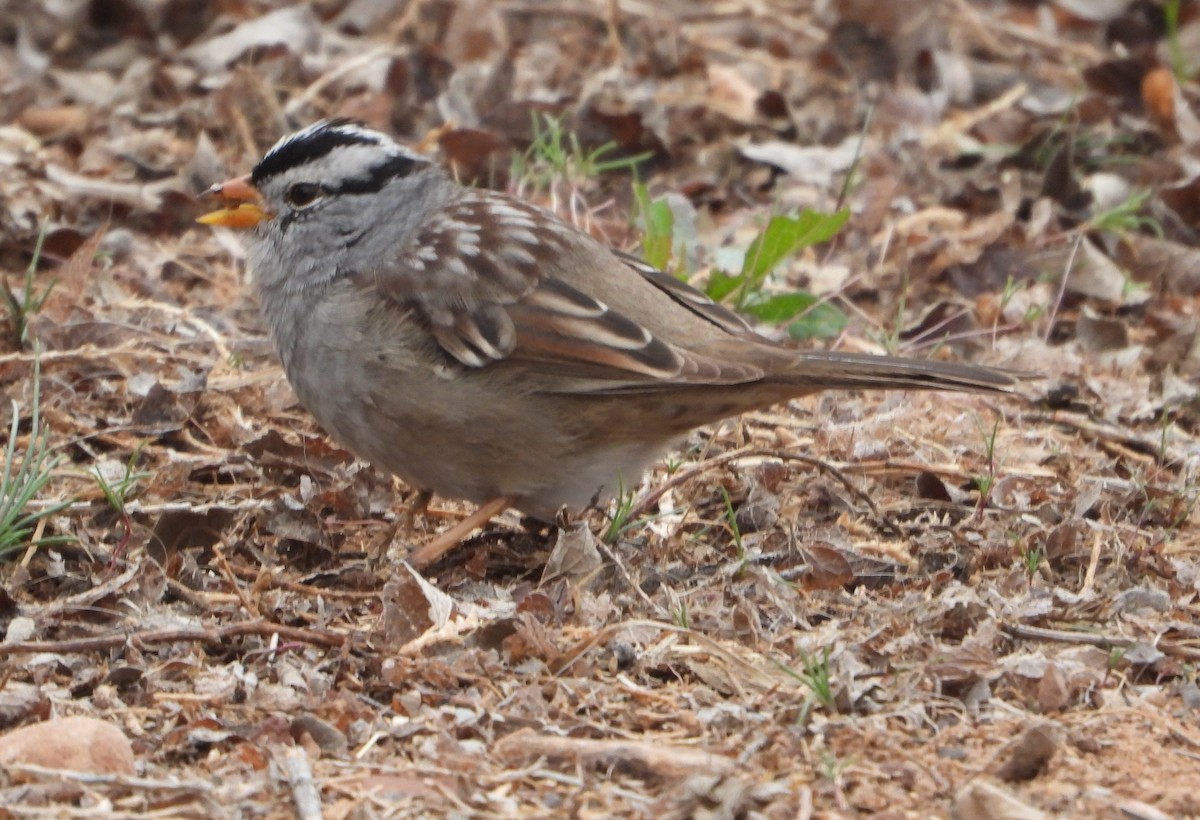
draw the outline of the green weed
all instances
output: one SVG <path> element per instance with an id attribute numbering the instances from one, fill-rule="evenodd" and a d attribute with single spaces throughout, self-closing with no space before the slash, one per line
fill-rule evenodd
<path id="1" fill-rule="evenodd" d="M 37 291 L 33 285 L 46 234 L 44 225 L 37 240 L 32 258 L 25 272 L 21 294 L 19 298 L 8 286 L 7 282 L 3 282 L 2 296 L 12 322 L 12 343 L 15 348 L 22 349 L 27 345 L 31 317 L 39 311 L 49 296 L 56 282 L 52 279 L 43 290 Z"/>
<path id="2" fill-rule="evenodd" d="M 4 556 L 26 545 L 41 521 L 63 510 L 72 503 L 69 499 L 30 509 L 31 504 L 49 483 L 62 457 L 50 455 L 47 431 L 43 428 L 40 413 L 40 359 L 34 359 L 32 408 L 30 430 L 25 448 L 19 452 L 17 447 L 20 413 L 16 400 L 12 401 L 12 419 L 7 443 L 5 447 L 3 472 L 0 476 L 0 556 Z M 70 536 L 54 536 L 37 539 L 35 546 L 69 542 Z"/>

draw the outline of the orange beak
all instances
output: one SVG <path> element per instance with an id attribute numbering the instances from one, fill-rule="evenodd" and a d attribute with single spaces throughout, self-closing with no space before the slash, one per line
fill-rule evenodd
<path id="1" fill-rule="evenodd" d="M 261 197 L 251 183 L 248 175 L 214 185 L 207 193 L 220 198 L 224 205 L 221 209 L 205 214 L 196 220 L 200 223 L 238 229 L 247 229 L 273 216 L 261 206 Z"/>

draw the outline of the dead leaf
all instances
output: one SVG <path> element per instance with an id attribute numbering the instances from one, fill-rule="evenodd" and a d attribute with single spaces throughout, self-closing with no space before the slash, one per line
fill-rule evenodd
<path id="1" fill-rule="evenodd" d="M 954 808 L 955 816 L 964 820 L 1047 820 L 1050 816 L 1019 800 L 1015 795 L 999 786 L 976 779 L 960 789 L 954 796 Z"/>
<path id="2" fill-rule="evenodd" d="M 545 585 L 552 579 L 563 577 L 578 582 L 591 576 L 604 564 L 598 548 L 598 540 L 586 523 L 579 523 L 567 528 L 559 528 L 556 541 L 543 571 L 541 583 Z"/>
<path id="3" fill-rule="evenodd" d="M 1043 773 L 1061 742 L 1062 731 L 1052 724 L 1042 723 L 1028 727 L 1007 748 L 1005 754 L 1006 758 L 995 771 L 996 776 L 1006 782 L 1022 782 L 1031 780 Z"/>

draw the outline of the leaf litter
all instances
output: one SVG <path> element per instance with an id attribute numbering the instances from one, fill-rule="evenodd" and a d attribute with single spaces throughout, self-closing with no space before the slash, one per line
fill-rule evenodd
<path id="1" fill-rule="evenodd" d="M 166 812 L 176 816 L 612 815 L 719 816 L 1197 816 L 1197 628 L 1197 241 L 1195 3 L 1077 3 L 639 3 L 440 0 L 397 7 L 364 2 L 168 4 L 78 2 L 12 5 L 1 13 L 0 268 L 28 334 L 8 310 L 0 330 L 0 395 L 17 420 L 16 461 L 30 450 L 34 362 L 40 360 L 40 415 L 58 464 L 30 512 L 48 512 L 1 568 L 0 742 L 47 720 L 97 719 L 129 740 L 137 773 L 41 769 L 50 746 L 10 758 L 0 801 L 38 811 Z M 440 498 L 409 537 L 399 516 L 410 490 L 339 450 L 294 402 L 254 309 L 236 241 L 193 224 L 206 185 L 246 168 L 284 131 L 322 116 L 354 116 L 440 155 L 468 182 L 519 191 L 623 249 L 640 246 L 632 171 L 654 199 L 671 194 L 670 268 L 701 286 L 735 274 L 768 219 L 807 208 L 852 214 L 834 238 L 782 262 L 763 283 L 763 297 L 821 307 L 811 344 L 984 361 L 1039 373 L 1018 398 L 909 394 L 816 396 L 696 432 L 631 495 L 624 522 L 595 510 L 563 534 L 507 514 L 422 578 L 401 563 L 408 550 L 468 511 Z M 546 122 L 572 136 L 566 166 L 545 151 Z"/>

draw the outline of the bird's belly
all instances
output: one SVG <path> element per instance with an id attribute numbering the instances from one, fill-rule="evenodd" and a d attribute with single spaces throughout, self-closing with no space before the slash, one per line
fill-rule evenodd
<path id="1" fill-rule="evenodd" d="M 540 519 L 551 521 L 561 507 L 577 510 L 637 486 L 646 467 L 659 455 L 653 446 L 625 442 L 602 447 L 581 445 L 587 433 L 576 418 L 564 418 L 552 401 L 510 393 L 497 400 L 493 387 L 440 379 L 428 374 L 391 370 L 385 383 L 338 357 L 321 356 L 304 367 L 288 366 L 289 379 L 302 404 L 337 442 L 361 458 L 398 476 L 410 486 L 443 496 L 481 503 L 500 496 L 516 496 L 518 509 Z M 322 371 L 318 380 L 308 376 Z"/>
<path id="2" fill-rule="evenodd" d="M 664 429 L 651 434 L 637 418 L 613 418 L 626 404 L 612 398 L 613 406 L 594 413 L 598 400 L 551 395 L 504 372 L 502 363 L 484 368 L 439 371 L 414 338 L 403 336 L 418 329 L 382 322 L 373 336 L 353 335 L 339 318 L 318 303 L 304 323 L 274 328 L 285 371 L 302 405 L 337 442 L 361 458 L 391 472 L 415 488 L 479 503 L 501 496 L 516 496 L 518 510 L 550 521 L 562 506 L 574 511 L 638 486 L 645 470 L 675 436 Z"/>

